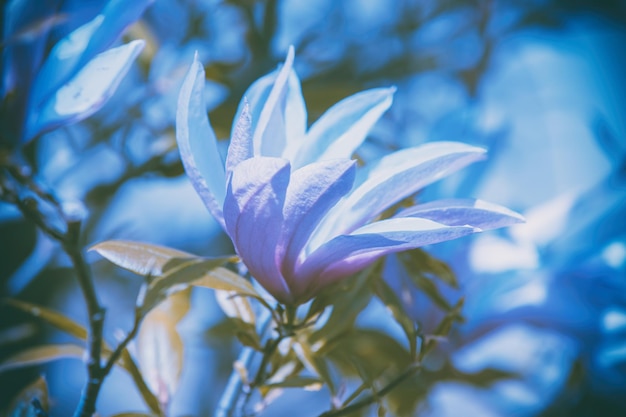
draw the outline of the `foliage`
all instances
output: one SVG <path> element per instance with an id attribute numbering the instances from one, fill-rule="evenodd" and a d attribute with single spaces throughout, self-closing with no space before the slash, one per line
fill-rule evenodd
<path id="1" fill-rule="evenodd" d="M 619 118 L 620 64 L 616 54 L 623 36 L 623 2 L 360 1 L 189 1 L 53 0 L 34 6 L 31 0 L 11 0 L 2 5 L 0 118 L 0 278 L 3 299 L 0 309 L 0 401 L 6 415 L 145 416 L 186 415 L 341 415 L 622 415 L 624 411 L 624 267 L 624 130 Z"/>

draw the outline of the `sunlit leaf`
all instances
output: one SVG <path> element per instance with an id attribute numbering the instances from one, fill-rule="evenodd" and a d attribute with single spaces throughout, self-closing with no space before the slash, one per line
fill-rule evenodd
<path id="1" fill-rule="evenodd" d="M 3 302 L 13 307 L 21 310 L 43 320 L 49 324 L 78 338 L 86 342 L 87 339 L 87 331 L 84 326 L 59 313 L 41 306 L 14 299 L 5 299 Z M 124 350 L 118 363 L 120 365 L 129 372 L 146 403 L 154 413 L 160 412 L 160 410 L 158 402 L 147 388 L 144 381 L 128 351 Z M 106 355 L 111 353 L 111 348 L 105 343 L 103 343 L 103 351 Z"/>
<path id="2" fill-rule="evenodd" d="M 232 291 L 245 291 L 245 295 L 257 294 L 251 284 L 237 274 L 227 275 L 221 274 L 213 275 L 213 270 L 228 261 L 230 258 L 222 257 L 224 258 L 206 259 L 198 258 L 179 264 L 175 267 L 168 269 L 167 263 L 164 267 L 165 273 L 153 279 L 139 296 L 137 301 L 138 313 L 142 316 L 152 309 L 168 296 L 177 292 L 185 289 L 190 285 L 194 285 L 223 290 Z"/>
<path id="3" fill-rule="evenodd" d="M 286 355 L 276 354 L 271 360 L 271 368 L 272 370 L 271 375 L 265 382 L 266 386 L 281 382 L 285 380 L 297 377 L 304 368 L 304 366 L 292 348 L 292 342 L 290 340 L 289 349 Z"/>
<path id="4" fill-rule="evenodd" d="M 26 302 L 14 299 L 6 299 L 2 302 L 23 311 L 35 317 L 39 318 L 55 327 L 72 335 L 82 340 L 87 340 L 87 331 L 84 326 L 81 325 L 61 314 L 50 309 Z"/>
<path id="5" fill-rule="evenodd" d="M 229 318 L 229 322 L 234 328 L 234 333 L 238 340 L 245 346 L 251 347 L 257 351 L 262 351 L 263 349 L 259 336 L 254 325 L 242 321 L 242 320 L 234 318 Z"/>
<path id="6" fill-rule="evenodd" d="M 140 315 L 144 315 L 169 295 L 184 289 L 189 285 L 201 286 L 218 290 L 233 291 L 239 294 L 260 298 L 260 296 L 249 282 L 238 275 L 223 268 L 218 268 L 233 257 L 223 257 L 211 259 L 203 258 L 171 248 L 140 242 L 113 240 L 100 243 L 91 248 L 116 265 L 141 275 L 153 277 L 138 298 L 137 303 Z"/>
<path id="7" fill-rule="evenodd" d="M 187 289 L 170 296 L 148 313 L 143 320 L 136 339 L 137 347 L 137 355 L 141 371 L 150 389 L 164 409 L 170 402 L 177 389 L 183 365 L 183 342 L 176 328 L 177 324 L 184 316 L 189 308 L 190 291 Z"/>
<path id="8" fill-rule="evenodd" d="M 24 388 L 13 400 L 6 411 L 5 416 L 10 417 L 37 417 L 37 413 L 33 405 L 33 401 L 38 401 L 41 407 L 46 412 L 48 408 L 48 389 L 47 384 L 44 378 L 40 377 L 33 383 Z"/>
<path id="9" fill-rule="evenodd" d="M 248 299 L 239 295 L 233 291 L 215 290 L 216 300 L 221 309 L 229 318 L 230 325 L 234 328 L 234 334 L 243 345 L 251 347 L 258 351 L 262 350 L 260 338 L 256 330 L 255 321 L 255 315 L 251 305 Z"/>
<path id="10" fill-rule="evenodd" d="M 159 416 L 163 415 L 159 401 L 151 392 L 134 360 L 130 355 L 127 349 L 124 349 L 121 356 L 121 360 L 125 367 L 129 372 L 133 380 L 143 399 L 153 413 Z"/>
<path id="11" fill-rule="evenodd" d="M 234 291 L 215 290 L 215 297 L 218 304 L 222 310 L 228 317 L 240 319 L 242 321 L 254 325 L 255 323 L 255 315 L 249 300 L 248 299 L 238 295 L 238 293 Z"/>
<path id="12" fill-rule="evenodd" d="M 5 372 L 11 370 L 29 366 L 37 365 L 60 359 L 69 358 L 73 358 L 82 359 L 85 353 L 84 347 L 72 344 L 63 344 L 59 345 L 46 345 L 30 348 L 22 351 L 10 357 L 0 364 L 0 372 Z"/>
<path id="13" fill-rule="evenodd" d="M 199 279 L 193 282 L 194 286 L 209 288 L 217 290 L 231 291 L 241 295 L 252 297 L 262 301 L 264 300 L 250 282 L 239 275 L 223 267 L 216 267 Z"/>
<path id="14" fill-rule="evenodd" d="M 328 386 L 332 394 L 336 393 L 337 385 L 334 379 L 326 359 L 321 355 L 313 350 L 311 346 L 305 340 L 300 340 L 293 344 L 294 351 L 300 360 L 307 369 L 314 374 L 318 375 L 323 382 Z"/>
<path id="15" fill-rule="evenodd" d="M 178 260 L 181 262 L 192 259 L 197 259 L 198 257 L 192 254 L 172 248 L 147 243 L 121 240 L 110 240 L 96 244 L 89 249 L 94 250 L 108 260 L 116 265 L 142 276 L 158 276 L 177 265 L 173 260 Z"/>
<path id="16" fill-rule="evenodd" d="M 313 391 L 317 391 L 323 387 L 323 381 L 318 378 L 310 377 L 306 377 L 296 376 L 294 377 L 287 378 L 280 382 L 273 383 L 265 385 L 266 387 L 273 388 L 302 388 L 306 390 Z"/>

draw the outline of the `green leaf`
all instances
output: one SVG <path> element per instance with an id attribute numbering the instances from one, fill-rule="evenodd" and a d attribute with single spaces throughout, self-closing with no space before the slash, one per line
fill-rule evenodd
<path id="1" fill-rule="evenodd" d="M 407 251 L 398 255 L 410 271 L 411 270 L 418 271 L 424 274 L 431 275 L 436 277 L 448 285 L 454 288 L 459 288 L 457 279 L 451 268 L 444 262 L 433 257 L 423 250 L 419 249 Z"/>
<path id="2" fill-rule="evenodd" d="M 250 283 L 238 275 L 233 273 L 227 276 L 213 271 L 230 259 L 226 257 L 210 259 L 197 258 L 189 260 L 170 269 L 165 265 L 166 273 L 156 277 L 146 286 L 140 294 L 137 301 L 138 315 L 143 316 L 168 296 L 185 289 L 190 285 L 201 286 L 216 289 L 241 292 L 245 295 L 258 295 Z"/>
<path id="3" fill-rule="evenodd" d="M 190 302 L 190 293 L 189 288 L 169 297 L 148 313 L 142 321 L 136 340 L 137 356 L 141 370 L 150 390 L 158 399 L 165 409 L 177 391 L 183 367 L 183 357 L 184 345 L 176 326 L 189 310 Z"/>
<path id="4" fill-rule="evenodd" d="M 133 359 L 127 349 L 124 349 L 121 356 L 122 363 L 129 372 L 137 388 L 146 404 L 155 415 L 162 416 L 161 406 L 157 398 L 152 393 Z"/>
<path id="5" fill-rule="evenodd" d="M 13 299 L 6 299 L 2 301 L 8 305 L 23 311 L 35 317 L 39 318 L 52 325 L 82 340 L 87 340 L 87 331 L 84 326 L 81 325 L 61 314 L 50 309 L 26 302 Z"/>
<path id="6" fill-rule="evenodd" d="M 306 390 L 312 391 L 316 391 L 322 388 L 323 381 L 318 378 L 308 377 L 295 376 L 287 378 L 280 382 L 268 384 L 265 385 L 265 387 L 270 388 L 302 388 Z"/>
<path id="7" fill-rule="evenodd" d="M 115 414 L 109 417 L 155 417 L 155 415 L 146 413 L 134 412 L 124 412 L 126 413 L 121 413 Z"/>
<path id="8" fill-rule="evenodd" d="M 88 249 L 95 251 L 108 260 L 116 265 L 142 276 L 159 276 L 183 262 L 189 260 L 198 258 L 197 256 L 183 251 L 158 245 L 151 244 L 140 242 L 120 240 L 109 240 L 97 244 Z"/>
<path id="9" fill-rule="evenodd" d="M 294 343 L 293 348 L 294 351 L 304 366 L 311 372 L 318 375 L 324 383 L 328 385 L 329 389 L 334 396 L 336 392 L 337 385 L 332 375 L 328 364 L 325 358 L 317 352 L 315 352 L 307 342 L 303 340 L 299 340 Z"/>
<path id="10" fill-rule="evenodd" d="M 87 331 L 85 327 L 65 316 L 52 310 L 33 304 L 13 299 L 5 299 L 3 302 L 13 307 L 21 310 L 43 320 L 49 324 L 78 338 L 84 341 L 87 341 Z M 153 412 L 160 412 L 159 404 L 147 387 L 134 361 L 125 348 L 118 364 L 128 371 L 147 404 Z M 103 343 L 103 350 L 105 354 L 111 354 L 111 348 L 105 343 Z"/>
<path id="11" fill-rule="evenodd" d="M 371 267 L 345 280 L 344 280 L 318 296 L 321 300 L 316 308 L 319 309 L 321 305 L 332 306 L 332 311 L 328 320 L 324 323 L 322 327 L 311 335 L 309 341 L 312 345 L 321 341 L 326 342 L 331 340 L 353 327 L 357 317 L 361 312 L 370 302 L 372 295 L 368 283 L 376 269 Z M 350 299 L 350 303 L 345 301 Z M 314 304 L 310 307 L 313 308 Z"/>
<path id="12" fill-rule="evenodd" d="M 415 357 L 417 350 L 417 328 L 416 324 L 406 313 L 401 302 L 395 293 L 383 278 L 373 279 L 373 290 L 376 295 L 387 307 L 396 321 L 401 327 L 406 335 L 409 343 L 411 357 Z"/>
<path id="13" fill-rule="evenodd" d="M 85 351 L 84 347 L 72 344 L 65 344 L 61 345 L 45 345 L 27 349 L 20 352 L 10 357 L 0 364 L 0 373 L 28 366 L 37 365 L 64 358 L 75 358 L 82 359 L 84 355 Z"/>
<path id="14" fill-rule="evenodd" d="M 461 310 L 464 304 L 464 300 L 462 297 L 453 308 L 452 308 L 440 322 L 432 335 L 426 335 L 425 340 L 425 345 L 422 349 L 421 356 L 422 358 L 435 347 L 439 339 L 444 338 L 448 335 L 452 327 L 455 322 L 463 322 L 464 318 L 461 314 Z"/>
<path id="15" fill-rule="evenodd" d="M 40 377 L 34 382 L 23 389 L 13 400 L 6 411 L 3 415 L 10 417 L 38 417 L 35 408 L 32 403 L 36 400 L 41 406 L 43 410 L 47 411 L 48 407 L 48 389 L 47 384 L 44 378 Z"/>
<path id="16" fill-rule="evenodd" d="M 384 372 L 394 369 L 401 370 L 411 365 L 412 359 L 408 352 L 397 341 L 387 334 L 375 330 L 353 329 L 336 339 L 328 349 L 327 356 L 338 365 L 344 374 L 359 376 L 370 381 L 375 380 Z"/>
<path id="17" fill-rule="evenodd" d="M 249 281 L 237 274 L 223 267 L 217 267 L 194 283 L 194 285 L 218 290 L 233 291 L 241 295 L 249 296 L 255 298 L 261 298 L 260 295 Z"/>
<path id="18" fill-rule="evenodd" d="M 218 304 L 226 316 L 239 319 L 244 322 L 255 325 L 256 321 L 255 312 L 251 304 L 249 299 L 241 295 L 235 291 L 231 291 L 215 290 L 215 298 Z M 217 268 L 211 275 L 218 276 L 223 274 L 222 270 L 228 274 L 232 274 L 234 279 L 239 279 L 239 276 L 223 268 Z M 246 280 L 245 285 L 249 284 Z"/>
<path id="19" fill-rule="evenodd" d="M 256 332 L 255 327 L 251 325 L 240 320 L 230 318 L 232 319 L 228 319 L 233 323 L 236 328 L 235 335 L 239 341 L 242 345 L 247 346 L 259 352 L 263 351 L 259 337 Z"/>
<path id="20" fill-rule="evenodd" d="M 517 378 L 521 376 L 515 373 L 493 368 L 486 368 L 474 373 L 467 373 L 454 369 L 455 381 L 461 381 L 482 388 L 488 388 L 495 383 L 506 379 Z"/>
<path id="21" fill-rule="evenodd" d="M 437 286 L 431 279 L 425 276 L 420 273 L 416 273 L 409 270 L 409 275 L 416 286 L 422 291 L 440 308 L 446 312 L 452 311 L 452 308 L 444 296 L 442 295 Z"/>
<path id="22" fill-rule="evenodd" d="M 256 329 L 255 323 L 256 321 L 254 311 L 250 303 L 249 299 L 244 297 L 233 291 L 215 290 L 215 297 L 218 304 L 229 319 L 230 325 L 234 327 L 234 334 L 243 345 L 248 346 L 258 351 L 262 351 L 261 341 Z"/>

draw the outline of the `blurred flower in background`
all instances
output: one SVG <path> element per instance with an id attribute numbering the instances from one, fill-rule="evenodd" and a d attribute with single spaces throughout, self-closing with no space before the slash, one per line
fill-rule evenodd
<path id="1" fill-rule="evenodd" d="M 472 196 L 512 208 L 527 217 L 527 223 L 511 229 L 427 248 L 429 253 L 446 262 L 457 275 L 458 288 L 439 283 L 436 293 L 451 306 L 464 298 L 464 320 L 432 356 L 425 378 L 397 393 L 421 400 L 420 416 L 492 416 L 626 415 L 626 288 L 625 168 L 626 164 L 625 80 L 626 9 L 622 1 L 383 1 L 347 0 L 283 1 L 155 0 L 139 19 L 146 2 L 51 2 L 32 7 L 29 1 L 11 1 L 2 6 L 2 147 L 19 148 L 42 182 L 63 199 L 83 201 L 89 212 L 85 233 L 88 243 L 110 238 L 129 238 L 160 243 L 204 254 L 232 253 L 229 241 L 207 212 L 185 176 L 175 148 L 174 127 L 178 91 L 195 51 L 206 72 L 205 102 L 218 140 L 228 138 L 240 100 L 253 81 L 275 69 L 293 43 L 310 124 L 335 102 L 364 89 L 396 85 L 394 103 L 355 153 L 365 165 L 397 150 L 433 141 L 458 141 L 487 148 L 489 158 L 419 192 L 416 202 Z M 65 258 L 9 205 L 0 204 L 0 271 L 4 292 L 57 307 L 79 320 L 82 313 Z M 220 394 L 197 388 L 221 384 L 233 361 L 232 345 L 207 336 L 219 331 L 222 316 L 215 307 L 211 295 L 194 293 L 191 314 L 181 323 L 186 359 L 197 365 L 185 369 L 171 407 L 173 414 L 210 415 Z M 131 53 L 122 60 L 106 97 L 120 84 L 106 104 L 99 102 L 58 113 L 53 102 L 69 79 L 80 76 L 99 55 L 125 44 Z M 446 313 L 415 282 L 401 257 L 386 260 L 386 277 L 422 329 L 433 333 Z M 118 328 L 125 328 L 138 284 L 128 276 L 96 262 L 96 276 L 111 318 L 104 333 L 113 341 Z M 80 384 L 81 363 L 68 361 L 45 367 L 59 415 L 71 412 Z M 127 376 L 113 373 L 114 382 L 103 393 L 100 412 L 105 416 L 127 409 L 111 400 L 122 394 L 140 409 L 140 399 L 129 392 Z M 88 40 L 84 54 L 62 71 L 48 61 L 65 39 Z M 17 388 L 16 378 L 28 383 L 40 370 L 0 375 L 3 405 Z M 59 334 L 27 332 L 15 341 L 0 344 L 3 354 L 40 339 L 64 340 Z M 362 325 L 395 330 L 378 319 L 374 301 L 361 317 Z M 3 311 L 2 329 L 19 329 L 25 318 Z M 288 398 L 267 410 L 266 415 L 289 415 Z M 139 38 L 146 41 L 145 49 L 132 66 L 136 46 Z M 506 371 L 507 378 L 491 378 L 484 370 Z"/>

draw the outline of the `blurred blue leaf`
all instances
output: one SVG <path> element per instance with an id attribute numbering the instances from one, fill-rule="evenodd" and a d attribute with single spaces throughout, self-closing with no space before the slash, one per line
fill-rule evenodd
<path id="1" fill-rule="evenodd" d="M 56 91 L 55 95 L 42 102 L 31 111 L 26 134 L 26 138 L 31 138 L 44 131 L 52 129 L 61 125 L 78 121 L 88 117 L 100 108 L 113 93 L 143 47 L 145 41 L 137 40 L 128 44 L 108 50 L 99 54 L 85 65 L 74 77 Z"/>

